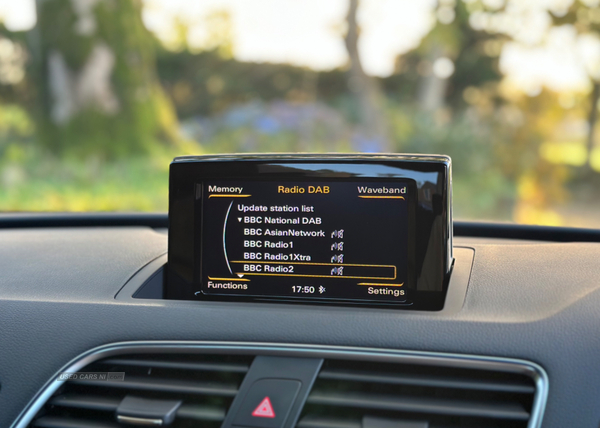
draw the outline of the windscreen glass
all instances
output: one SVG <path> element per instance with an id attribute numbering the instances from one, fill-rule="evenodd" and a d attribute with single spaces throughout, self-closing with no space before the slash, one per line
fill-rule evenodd
<path id="1" fill-rule="evenodd" d="M 169 163 L 177 156 L 237 153 L 392 153 L 449 155 L 453 161 L 454 219 L 600 228 L 600 0 L 46 0 L 0 0 L 0 213 L 29 211 L 56 212 L 168 212 Z"/>

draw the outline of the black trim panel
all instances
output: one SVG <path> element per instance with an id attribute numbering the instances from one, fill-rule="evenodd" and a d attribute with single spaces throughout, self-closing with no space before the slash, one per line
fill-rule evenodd
<path id="1" fill-rule="evenodd" d="M 165 213 L 109 213 L 98 212 L 94 213 L 10 213 L 0 214 L 0 229 L 23 228 L 42 228 L 65 227 L 127 227 L 136 226 L 156 228 L 168 228 L 168 215 Z"/>
<path id="2" fill-rule="evenodd" d="M 168 227 L 168 215 L 164 213 L 7 213 L 0 215 L 0 229 L 23 228 L 81 227 L 114 227 L 137 226 L 154 228 L 159 229 Z M 546 241 L 551 242 L 600 242 L 600 229 L 595 229 L 525 225 L 506 223 L 454 221 L 454 236 Z"/>

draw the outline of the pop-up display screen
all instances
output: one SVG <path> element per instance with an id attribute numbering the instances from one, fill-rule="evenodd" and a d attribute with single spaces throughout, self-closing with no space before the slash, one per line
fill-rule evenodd
<path id="1" fill-rule="evenodd" d="M 412 199 L 410 180 L 390 181 L 323 181 L 305 182 L 283 181 L 209 181 L 197 184 L 200 188 L 201 209 L 195 214 L 201 216 L 200 280 L 202 294 L 210 295 L 259 296 L 371 301 L 401 303 L 407 300 L 409 222 L 409 205 Z"/>
<path id="2" fill-rule="evenodd" d="M 169 215 L 169 251 L 164 296 L 168 299 L 207 302 L 267 302 L 381 307 L 414 310 L 439 310 L 443 307 L 452 264 L 451 181 L 451 162 L 448 157 L 392 154 L 242 154 L 177 157 L 170 166 Z"/>

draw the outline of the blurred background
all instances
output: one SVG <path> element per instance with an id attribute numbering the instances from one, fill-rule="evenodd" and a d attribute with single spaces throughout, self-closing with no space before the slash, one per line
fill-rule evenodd
<path id="1" fill-rule="evenodd" d="M 236 152 L 367 152 L 438 153 L 451 155 L 454 163 L 454 205 L 456 218 L 600 228 L 600 137 L 597 123 L 600 92 L 600 0 L 67 0 L 0 0 L 0 211 L 167 211 L 168 163 L 176 155 Z"/>

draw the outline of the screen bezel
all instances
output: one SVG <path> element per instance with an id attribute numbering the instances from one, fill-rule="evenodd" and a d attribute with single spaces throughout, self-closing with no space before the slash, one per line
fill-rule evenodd
<path id="1" fill-rule="evenodd" d="M 452 262 L 451 197 L 450 186 L 451 162 L 447 156 L 370 155 L 352 155 L 238 155 L 200 156 L 176 158 L 170 168 L 169 225 L 169 260 L 165 298 L 182 300 L 273 301 L 316 304 L 320 303 L 367 306 L 383 306 L 422 310 L 442 310 Z M 247 296 L 233 296 L 196 294 L 201 288 L 200 264 L 202 247 L 201 237 L 202 217 L 200 184 L 206 181 L 233 180 L 269 181 L 273 180 L 306 181 L 392 181 L 397 180 L 414 180 L 416 188 L 414 202 L 409 208 L 408 289 L 412 290 L 411 302 L 403 303 L 334 299 L 320 299 L 313 297 Z M 435 177 L 435 182 L 421 180 L 424 176 Z"/>

